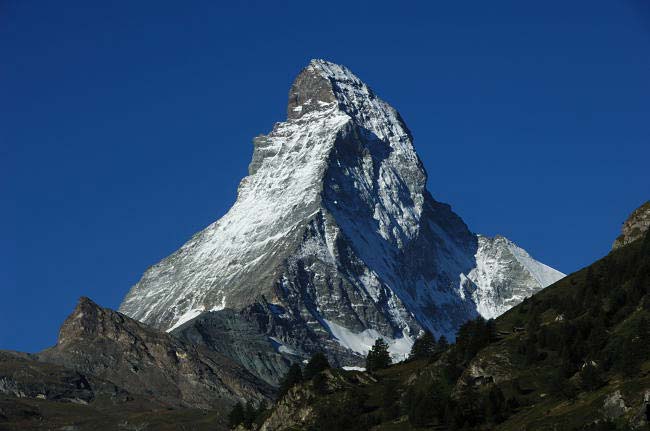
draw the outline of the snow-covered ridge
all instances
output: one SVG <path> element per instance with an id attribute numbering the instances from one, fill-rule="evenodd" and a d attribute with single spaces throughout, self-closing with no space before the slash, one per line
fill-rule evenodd
<path id="1" fill-rule="evenodd" d="M 234 297 L 247 296 L 253 298 L 258 294 L 253 287 L 242 282 L 251 272 L 274 263 L 268 251 L 301 234 L 301 225 L 318 210 L 320 179 L 325 169 L 325 159 L 333 144 L 335 132 L 350 119 L 331 105 L 329 109 L 319 110 L 292 121 L 277 124 L 271 134 L 256 138 L 256 149 L 264 153 L 253 173 L 242 180 L 239 187 L 237 201 L 225 216 L 196 235 L 177 252 L 146 272 L 141 281 L 131 290 L 120 309 L 136 318 L 167 329 L 177 326 L 188 318 L 224 302 L 236 307 L 242 303 Z M 237 292 L 227 292 L 223 287 L 234 285 Z"/>
<path id="2" fill-rule="evenodd" d="M 534 259 L 524 250 L 505 237 L 499 236 L 492 238 L 478 235 L 479 244 L 476 254 L 476 266 L 467 276 L 477 287 L 472 296 L 477 306 L 478 311 L 484 318 L 495 318 L 531 295 L 564 277 L 564 274 Z"/>
<path id="3" fill-rule="evenodd" d="M 508 244 L 508 248 L 517 260 L 530 274 L 542 288 L 549 286 L 565 276 L 566 275 L 532 258 L 526 251 L 504 237 Z"/>

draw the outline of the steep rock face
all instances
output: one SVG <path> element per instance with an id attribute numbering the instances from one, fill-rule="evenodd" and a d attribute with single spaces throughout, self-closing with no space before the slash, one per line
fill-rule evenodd
<path id="1" fill-rule="evenodd" d="M 247 313 L 227 309 L 217 312 L 207 312 L 175 329 L 171 333 L 175 336 L 190 344 L 205 346 L 231 359 L 262 380 L 273 386 L 279 386 L 281 378 L 285 375 L 291 363 L 301 359 L 290 349 L 277 340 L 266 335 L 255 318 L 259 314 L 249 309 Z"/>
<path id="2" fill-rule="evenodd" d="M 273 394 L 271 387 L 256 378 L 230 359 L 206 347 L 189 345 L 168 334 L 156 330 L 112 310 L 101 308 L 87 298 L 81 298 L 78 305 L 62 326 L 55 346 L 35 356 L 40 361 L 57 364 L 86 375 L 91 375 L 113 383 L 133 394 L 142 394 L 168 404 L 211 409 L 218 402 L 233 403 L 240 400 L 268 400 Z"/>
<path id="3" fill-rule="evenodd" d="M 476 271 L 480 240 L 448 206 L 434 200 L 426 189 L 426 172 L 414 149 L 411 135 L 398 113 L 345 67 L 315 59 L 298 75 L 289 93 L 288 121 L 276 124 L 270 134 L 255 138 L 249 173 L 241 182 L 236 203 L 224 217 L 197 234 L 172 255 L 150 268 L 127 295 L 120 308 L 123 313 L 163 330 L 171 330 L 205 312 L 225 309 L 252 310 L 265 303 L 262 332 L 302 356 L 324 348 L 335 362 L 356 361 L 379 336 L 386 337 L 395 356 L 405 355 L 418 332 L 425 326 L 435 334 L 453 338 L 458 325 L 482 311 L 474 301 L 488 298 L 491 303 L 483 308 L 494 314 L 501 310 L 498 295 L 489 295 L 492 278 L 485 272 Z M 508 302 L 517 301 L 520 284 L 528 292 L 542 287 L 533 276 L 527 279 L 522 274 L 518 287 L 509 286 L 503 277 L 496 279 Z"/>
<path id="4" fill-rule="evenodd" d="M 647 201 L 642 205 L 631 213 L 627 220 L 624 222 L 621 235 L 617 238 L 613 244 L 612 249 L 616 249 L 626 245 L 642 237 L 644 233 L 650 229 L 650 201 Z"/>

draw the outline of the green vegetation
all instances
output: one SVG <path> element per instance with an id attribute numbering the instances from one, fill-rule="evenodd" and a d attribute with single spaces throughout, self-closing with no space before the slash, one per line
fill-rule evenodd
<path id="1" fill-rule="evenodd" d="M 322 371 L 330 367 L 330 365 L 326 357 L 323 353 L 316 353 L 311 357 L 309 361 L 305 367 L 303 374 L 305 380 L 309 380 Z"/>
<path id="2" fill-rule="evenodd" d="M 331 370 L 329 378 L 344 380 L 345 384 L 330 384 L 326 391 L 315 390 L 316 398 L 308 402 L 316 411 L 307 429 L 359 430 L 372 428 L 380 431 L 429 429 L 446 430 L 598 430 L 627 430 L 650 419 L 650 403 L 644 400 L 646 390 L 650 390 L 650 250 L 650 235 L 646 234 L 644 238 L 614 251 L 594 264 L 569 276 L 523 302 L 495 320 L 474 319 L 461 326 L 454 344 L 450 345 L 426 332 L 417 340 L 407 361 L 389 366 L 386 361 L 387 345 L 379 339 L 367 357 L 367 369 L 372 372 L 372 379 L 352 378 L 364 373 Z M 605 401 L 614 394 L 621 397 L 624 407 L 606 415 L 604 409 Z"/>
<path id="3" fill-rule="evenodd" d="M 409 358 L 412 359 L 419 359 L 430 358 L 434 356 L 438 351 L 438 346 L 435 338 L 430 331 L 426 330 L 423 335 L 416 339 L 412 347 Z"/>
<path id="4" fill-rule="evenodd" d="M 367 355 L 366 360 L 366 371 L 371 372 L 376 371 L 388 367 L 391 363 L 391 358 L 388 349 L 388 344 L 381 338 L 377 338 L 373 346 Z"/>
<path id="5" fill-rule="evenodd" d="M 291 388 L 303 381 L 303 375 L 302 370 L 299 364 L 296 363 L 291 366 L 281 382 L 278 394 L 278 398 L 280 398 L 286 394 Z"/>
<path id="6" fill-rule="evenodd" d="M 234 428 L 241 425 L 247 429 L 252 429 L 254 424 L 260 425 L 267 412 L 267 407 L 265 403 L 261 403 L 256 409 L 252 403 L 248 402 L 245 407 L 240 403 L 236 404 L 228 415 L 228 423 L 230 428 Z"/>
<path id="7" fill-rule="evenodd" d="M 281 382 L 278 394 L 278 399 L 283 397 L 294 387 L 305 381 L 310 381 L 316 393 L 323 395 L 327 392 L 327 381 L 322 372 L 331 367 L 325 355 L 319 352 L 313 355 L 308 362 L 303 370 L 298 363 L 293 364 L 289 369 Z M 228 424 L 230 428 L 235 428 L 241 426 L 247 429 L 256 429 L 266 418 L 270 412 L 265 403 L 263 403 L 256 408 L 249 402 L 245 407 L 239 402 L 233 407 L 228 416 Z"/>

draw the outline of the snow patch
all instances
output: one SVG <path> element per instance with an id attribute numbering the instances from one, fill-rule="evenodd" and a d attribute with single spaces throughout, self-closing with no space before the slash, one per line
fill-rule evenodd
<path id="1" fill-rule="evenodd" d="M 210 311 L 220 311 L 225 309 L 226 307 L 226 300 L 225 296 L 223 296 L 221 302 L 221 304 L 219 304 L 211 308 Z"/>
<path id="2" fill-rule="evenodd" d="M 382 338 L 388 345 L 393 361 L 398 361 L 407 358 L 411 350 L 414 340 L 410 337 L 404 334 L 401 337 L 393 339 L 385 336 L 374 329 L 367 329 L 359 333 L 355 333 L 348 329 L 331 321 L 323 319 L 330 331 L 340 345 L 353 351 L 361 355 L 366 355 L 370 350 L 378 338 Z"/>
<path id="3" fill-rule="evenodd" d="M 293 355 L 298 355 L 298 353 L 293 349 L 287 346 L 281 341 L 278 338 L 274 337 L 269 337 L 274 347 L 279 353 L 283 353 Z"/>
<path id="4" fill-rule="evenodd" d="M 175 324 L 165 332 L 170 332 L 185 323 L 193 319 L 198 316 L 205 311 L 204 307 L 196 309 L 191 309 L 189 310 L 179 317 Z"/>

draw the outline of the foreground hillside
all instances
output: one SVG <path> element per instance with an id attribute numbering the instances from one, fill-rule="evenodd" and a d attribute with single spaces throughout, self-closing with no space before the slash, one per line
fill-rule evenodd
<path id="1" fill-rule="evenodd" d="M 357 430 L 475 429 L 480 430 L 615 430 L 650 429 L 650 240 L 650 234 L 643 238 L 611 252 L 608 256 L 554 284 L 493 321 L 474 320 L 461 328 L 456 344 L 425 359 L 406 361 L 371 374 L 329 369 L 320 377 L 299 385 L 290 390 L 263 419 L 262 429 Z"/>

